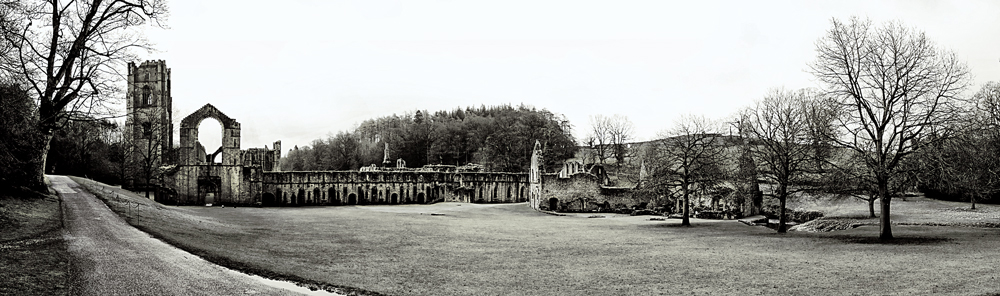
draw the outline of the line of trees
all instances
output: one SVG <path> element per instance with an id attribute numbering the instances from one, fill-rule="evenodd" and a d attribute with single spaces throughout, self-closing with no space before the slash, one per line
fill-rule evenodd
<path id="1" fill-rule="evenodd" d="M 918 185 L 936 192 L 967 196 L 971 202 L 998 193 L 1000 126 L 1000 85 L 989 83 L 972 99 L 961 96 L 971 80 L 967 68 L 953 53 L 936 47 L 923 33 L 892 21 L 876 27 L 870 21 L 854 17 L 845 22 L 833 18 L 831 30 L 816 42 L 817 59 L 808 66 L 821 85 L 822 90 L 773 91 L 729 121 L 742 138 L 738 141 L 724 141 L 722 125 L 700 117 L 686 117 L 654 141 L 652 184 L 677 187 L 683 202 L 684 224 L 688 224 L 688 201 L 691 185 L 707 189 L 721 180 L 739 181 L 755 175 L 750 182 L 763 182 L 769 186 L 768 194 L 780 201 L 780 233 L 785 231 L 785 202 L 788 196 L 804 189 L 858 195 L 869 201 L 874 217 L 874 200 L 880 201 L 880 239 L 891 239 L 891 199 Z"/>
<path id="2" fill-rule="evenodd" d="M 126 174 L 125 169 L 126 144 L 122 137 L 122 127 L 113 120 L 95 118 L 77 114 L 78 119 L 65 121 L 53 134 L 46 160 L 46 172 L 58 174 L 85 176 L 111 184 L 120 184 Z M 24 187 L 35 178 L 33 171 L 24 169 L 31 166 L 32 158 L 42 137 L 35 127 L 35 107 L 27 91 L 12 83 L 0 84 L 0 136 L 3 140 L 0 144 L 0 188 Z"/>
<path id="3" fill-rule="evenodd" d="M 598 115 L 591 116 L 590 120 L 592 129 L 586 140 L 586 144 L 595 152 L 594 155 L 601 165 L 606 164 L 606 160 L 613 158 L 619 165 L 624 163 L 628 157 L 632 156 L 631 152 L 628 148 L 629 142 L 635 140 L 634 135 L 634 125 L 626 116 L 619 114 L 615 114 L 609 117 Z"/>
<path id="4" fill-rule="evenodd" d="M 294 147 L 283 160 L 281 169 L 294 171 L 313 170 L 355 170 L 362 166 L 382 163 L 387 143 L 390 166 L 395 166 L 396 159 L 403 159 L 408 167 L 419 167 L 429 164 L 462 165 L 472 163 L 483 164 L 487 170 L 506 172 L 525 172 L 530 162 L 531 153 L 535 139 L 542 143 L 545 156 L 545 165 L 552 166 L 575 155 L 577 145 L 571 134 L 571 127 L 564 117 L 543 109 L 539 110 L 524 105 L 518 106 L 503 105 L 499 106 L 458 109 L 430 113 L 419 110 L 412 114 L 396 115 L 367 120 L 352 131 L 343 131 L 324 139 L 314 140 L 308 147 Z"/>
<path id="5" fill-rule="evenodd" d="M 972 97 L 972 107 L 963 114 L 962 120 L 954 123 L 947 133 L 932 133 L 927 137 L 934 140 L 929 141 L 925 148 L 917 152 L 913 159 L 919 160 L 907 164 L 913 171 L 912 177 L 916 180 L 922 191 L 935 198 L 969 201 L 973 210 L 977 201 L 994 198 L 1000 190 L 1000 83 L 988 82 Z"/>

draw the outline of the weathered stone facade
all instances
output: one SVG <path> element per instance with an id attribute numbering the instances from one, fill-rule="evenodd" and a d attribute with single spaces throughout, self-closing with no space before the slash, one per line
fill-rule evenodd
<path id="1" fill-rule="evenodd" d="M 128 63 L 126 102 L 126 109 L 127 115 L 125 127 L 124 138 L 127 167 L 126 186 L 133 188 L 144 188 L 152 184 L 146 184 L 147 177 L 152 177 L 151 173 L 162 164 L 170 163 L 169 157 L 173 140 L 172 107 L 172 100 L 170 88 L 170 69 L 166 67 L 165 61 L 146 61 L 137 67 L 134 63 Z"/>
<path id="2" fill-rule="evenodd" d="M 542 160 L 542 155 L 541 144 L 537 141 L 535 143 L 530 161 L 529 174 L 529 206 L 533 209 L 538 210 L 542 210 L 542 203 L 544 198 L 542 194 L 542 180 L 541 176 L 543 172 L 541 168 Z"/>
<path id="3" fill-rule="evenodd" d="M 184 118 L 180 125 L 180 143 L 176 149 L 170 149 L 173 143 L 171 118 L 172 102 L 169 93 L 169 70 L 163 61 L 148 61 L 137 67 L 130 63 L 129 71 L 128 136 L 140 139 L 156 139 L 160 146 L 155 146 L 156 166 L 159 170 L 157 201 L 168 204 L 189 205 L 217 204 L 282 206 L 287 205 L 342 205 L 427 203 L 445 201 L 487 203 L 522 202 L 540 194 L 539 147 L 536 143 L 536 154 L 532 162 L 534 181 L 529 183 L 529 174 L 444 170 L 431 166 L 421 170 L 405 168 L 405 163 L 397 162 L 396 168 L 366 167 L 359 171 L 279 172 L 281 141 L 275 142 L 272 150 L 266 147 L 240 150 L 241 124 L 209 103 Z M 208 117 L 222 123 L 222 146 L 216 151 L 206 151 L 198 141 L 198 126 Z M 164 129 L 158 133 L 138 133 L 145 122 L 152 122 L 164 125 Z M 137 163 L 130 163 L 131 169 L 136 169 Z M 221 162 L 213 162 L 221 154 Z M 392 163 L 387 159 L 383 162 L 387 166 Z"/>
<path id="4" fill-rule="evenodd" d="M 267 205 L 346 205 L 427 203 L 447 201 L 452 202 L 499 203 L 512 202 L 522 202 L 526 200 L 527 174 L 519 173 L 443 172 L 411 171 L 312 171 L 308 172 L 263 172 L 263 187 L 262 204 Z"/>
<path id="5" fill-rule="evenodd" d="M 274 149 L 258 148 L 240 150 L 240 123 L 229 117 L 210 104 L 207 104 L 182 120 L 180 130 L 180 145 L 176 151 L 176 163 L 165 172 L 163 185 L 168 188 L 161 198 L 165 202 L 177 204 L 260 204 L 261 200 L 263 173 L 274 170 L 280 159 L 281 141 L 274 142 Z M 198 141 L 198 127 L 206 118 L 213 118 L 221 123 L 223 128 L 222 145 L 219 150 L 207 153 Z M 217 163 L 212 161 L 221 153 L 221 162 Z"/>

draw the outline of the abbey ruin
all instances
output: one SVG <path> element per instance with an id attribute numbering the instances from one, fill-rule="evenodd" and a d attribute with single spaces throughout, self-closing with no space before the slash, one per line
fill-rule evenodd
<path id="1" fill-rule="evenodd" d="M 274 142 L 273 147 L 241 149 L 240 136 L 240 123 L 208 103 L 182 120 L 179 128 L 180 136 L 179 146 L 173 147 L 172 99 L 170 92 L 170 70 L 162 60 L 143 62 L 140 66 L 129 63 L 128 78 L 126 136 L 130 143 L 128 186 L 135 188 L 156 188 L 156 201 L 167 204 L 188 205 L 219 204 L 276 206 L 293 205 L 345 205 L 430 203 L 443 201 L 489 203 L 532 201 L 536 209 L 540 199 L 540 174 L 538 170 L 539 148 L 536 144 L 532 173 L 477 172 L 448 166 L 431 166 L 423 168 L 389 167 L 364 167 L 358 171 L 331 171 L 281 172 L 278 165 L 281 158 L 281 141 Z M 198 140 L 198 126 L 208 117 L 222 123 L 222 145 L 217 151 L 207 151 Z"/>
<path id="2" fill-rule="evenodd" d="M 274 206 L 326 205 L 419 204 L 442 202 L 495 203 L 528 202 L 530 207 L 537 210 L 582 212 L 642 209 L 663 203 L 666 198 L 639 194 L 634 190 L 638 183 L 620 187 L 608 186 L 607 174 L 600 165 L 586 165 L 576 160 L 565 161 L 556 174 L 542 171 L 542 147 L 535 142 L 528 173 L 483 172 L 474 167 L 460 167 L 444 165 L 429 165 L 419 168 L 408 168 L 401 159 L 393 164 L 387 153 L 381 166 L 366 166 L 354 171 L 280 171 L 281 141 L 275 141 L 272 147 L 241 149 L 241 124 L 209 103 L 182 119 L 179 128 L 179 143 L 174 143 L 173 132 L 170 70 L 162 60 L 128 64 L 128 81 L 126 133 L 129 178 L 126 182 L 127 187 L 156 192 L 155 199 L 163 204 L 186 205 L 216 204 Z M 222 125 L 221 147 L 209 152 L 198 140 L 200 123 L 210 117 Z M 755 205 L 734 205 L 746 214 L 754 214 L 760 206 L 758 201 Z M 719 207 L 717 200 L 700 201 L 713 209 Z"/>

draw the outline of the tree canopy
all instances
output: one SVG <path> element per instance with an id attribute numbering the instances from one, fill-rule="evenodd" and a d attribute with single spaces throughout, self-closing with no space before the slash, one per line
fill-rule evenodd
<path id="1" fill-rule="evenodd" d="M 571 134 L 571 125 L 564 117 L 543 109 L 539 110 L 524 105 L 518 106 L 502 105 L 488 107 L 484 106 L 431 113 L 419 110 L 411 114 L 395 115 L 366 120 L 353 131 L 343 131 L 323 139 L 314 140 L 309 147 L 300 147 L 289 152 L 283 163 L 283 170 L 352 170 L 372 164 L 382 164 L 384 151 L 387 143 L 390 165 L 395 167 L 396 159 L 402 159 L 408 168 L 419 167 L 429 164 L 460 165 L 471 163 L 483 164 L 487 170 L 506 172 L 525 172 L 528 167 L 535 139 L 542 143 L 545 156 L 545 165 L 551 167 L 561 161 L 572 157 L 576 151 L 577 145 Z"/>

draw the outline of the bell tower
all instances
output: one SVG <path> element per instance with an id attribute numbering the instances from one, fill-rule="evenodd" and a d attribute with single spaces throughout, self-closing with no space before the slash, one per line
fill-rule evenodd
<path id="1" fill-rule="evenodd" d="M 132 62 L 128 63 L 126 109 L 126 120 L 124 138 L 126 145 L 127 185 L 134 188 L 138 187 L 145 188 L 157 183 L 156 176 L 158 168 L 163 164 L 172 162 L 170 158 L 173 143 L 172 100 L 170 93 L 171 82 L 170 77 L 171 71 L 163 60 L 144 61 L 139 67 Z"/>

